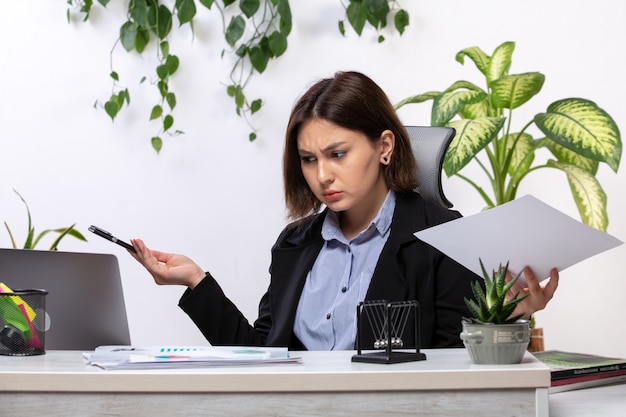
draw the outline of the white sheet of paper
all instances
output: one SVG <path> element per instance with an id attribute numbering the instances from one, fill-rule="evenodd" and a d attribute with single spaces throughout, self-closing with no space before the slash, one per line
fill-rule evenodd
<path id="1" fill-rule="evenodd" d="M 623 241 L 576 220 L 544 203 L 531 195 L 526 195 L 510 202 L 473 215 L 461 218 L 420 231 L 413 234 L 419 239 L 436 248 L 481 277 L 480 258 L 489 274 L 508 261 L 510 271 L 516 274 L 526 266 L 530 266 L 540 282 L 549 277 L 550 271 L 554 266 L 560 271 L 592 256 L 621 245 Z M 522 273 L 519 282 L 524 287 L 525 281 Z"/>

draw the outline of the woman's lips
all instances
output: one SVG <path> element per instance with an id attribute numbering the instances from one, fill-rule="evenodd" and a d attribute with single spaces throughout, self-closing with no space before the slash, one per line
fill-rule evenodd
<path id="1" fill-rule="evenodd" d="M 340 191 L 330 190 L 329 191 L 325 191 L 323 194 L 325 199 L 328 200 L 334 200 L 338 199 L 341 195 L 342 194 Z"/>

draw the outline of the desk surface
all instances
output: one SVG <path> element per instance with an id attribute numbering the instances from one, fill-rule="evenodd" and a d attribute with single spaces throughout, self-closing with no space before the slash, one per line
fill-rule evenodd
<path id="1" fill-rule="evenodd" d="M 216 367 L 153 370 L 104 370 L 86 364 L 79 351 L 49 351 L 45 355 L 25 357 L 0 357 L 0 391 L 63 391 L 74 392 L 97 391 L 131 392 L 139 390 L 150 392 L 202 392 L 333 391 L 491 389 L 550 387 L 550 370 L 528 353 L 520 365 L 473 365 L 465 349 L 424 350 L 428 360 L 387 365 L 351 362 L 352 351 L 332 352 L 294 352 L 292 356 L 301 356 L 304 362 L 297 364 L 276 364 L 260 366 Z M 246 383 L 242 384 L 243 376 Z"/>
<path id="2" fill-rule="evenodd" d="M 57 416 L 70 417 L 149 415 L 155 417 L 177 415 L 242 417 L 269 415 L 277 417 L 340 416 L 379 417 L 429 415 L 463 417 L 548 416 L 549 368 L 528 353 L 520 365 L 473 365 L 465 348 L 464 349 L 426 350 L 427 360 L 389 365 L 351 362 L 352 352 L 293 352 L 293 356 L 302 356 L 303 364 L 146 370 L 105 370 L 87 365 L 79 351 L 50 351 L 41 356 L 23 357 L 0 357 L 0 417 L 16 415 L 23 417 Z"/>

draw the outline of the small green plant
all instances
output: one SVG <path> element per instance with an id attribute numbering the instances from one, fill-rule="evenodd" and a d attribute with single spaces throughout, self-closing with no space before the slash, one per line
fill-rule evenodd
<path id="1" fill-rule="evenodd" d="M 618 171 L 622 150 L 622 144 L 619 129 L 611 116 L 593 102 L 582 98 L 565 98 L 551 103 L 545 112 L 538 113 L 520 128 L 514 126 L 513 111 L 526 103 L 542 89 L 546 77 L 540 72 L 509 74 L 515 42 L 503 42 L 490 56 L 477 47 L 466 48 L 456 54 L 456 61 L 462 64 L 466 58 L 470 58 L 484 77 L 485 83 L 483 88 L 469 81 L 457 81 L 443 91 L 432 91 L 409 97 L 396 104 L 396 109 L 411 103 L 419 103 L 432 100 L 431 121 L 432 126 L 447 126 L 455 128 L 457 133 L 444 158 L 444 169 L 448 177 L 455 175 L 470 184 L 481 196 L 489 208 L 514 200 L 520 184 L 529 173 L 545 168 L 556 169 L 566 174 L 571 192 L 583 222 L 605 232 L 608 226 L 607 197 L 596 176 L 600 163 L 606 163 L 614 172 Z M 476 180 L 460 173 L 471 161 L 476 161 L 490 183 L 492 193 L 482 188 Z M 544 162 L 534 159 L 542 148 L 552 155 Z M 533 137 L 528 129 L 534 124 L 543 136 Z"/>
<path id="2" fill-rule="evenodd" d="M 518 293 L 507 299 L 507 294 L 518 279 L 521 273 L 519 273 L 508 282 L 506 280 L 509 263 L 504 266 L 500 265 L 497 271 L 492 271 L 492 277 L 488 274 L 481 259 L 480 263 L 484 278 L 484 290 L 480 281 L 475 281 L 471 283 L 474 299 L 465 298 L 465 303 L 473 317 L 465 318 L 462 320 L 473 323 L 483 323 L 504 324 L 513 323 L 522 317 L 522 314 L 510 317 L 517 305 L 529 295 L 527 294 L 522 296 Z"/>
<path id="3" fill-rule="evenodd" d="M 54 240 L 49 248 L 52 251 L 57 250 L 59 242 L 67 235 L 72 236 L 83 241 L 87 241 L 85 237 L 80 232 L 74 228 L 75 223 L 68 227 L 55 229 L 48 229 L 43 231 L 36 235 L 35 229 L 33 225 L 29 208 L 24 198 L 15 190 L 12 190 L 17 194 L 24 204 L 26 208 L 28 219 L 28 230 L 26 239 L 22 249 L 34 249 L 43 237 L 50 233 L 57 233 L 58 237 Z M 5 220 L 4 224 L 9 236 L 14 249 L 18 249 L 13 233 Z"/>

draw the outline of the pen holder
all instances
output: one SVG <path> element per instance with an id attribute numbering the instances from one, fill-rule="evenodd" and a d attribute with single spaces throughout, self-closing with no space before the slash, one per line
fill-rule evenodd
<path id="1" fill-rule="evenodd" d="M 47 324 L 45 305 L 45 299 L 48 292 L 44 290 L 34 290 L 14 290 L 10 292 L 0 292 L 0 355 L 19 356 L 41 355 L 45 353 L 45 332 Z"/>

